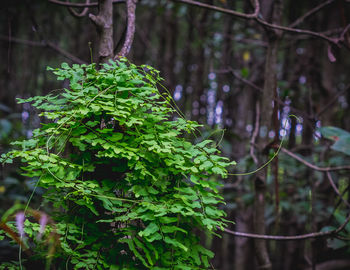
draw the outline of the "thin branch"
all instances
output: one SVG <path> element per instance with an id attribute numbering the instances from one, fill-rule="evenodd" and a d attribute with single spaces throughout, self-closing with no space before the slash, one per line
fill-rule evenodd
<path id="1" fill-rule="evenodd" d="M 98 7 L 98 3 L 97 2 L 91 3 L 75 3 L 65 2 L 57 0 L 48 0 L 48 2 L 59 5 L 69 7 L 78 7 L 82 8 L 87 7 Z M 125 3 L 125 0 L 113 0 L 113 4 L 124 3 Z"/>
<path id="2" fill-rule="evenodd" d="M 350 24 L 348 24 L 344 29 L 342 33 L 341 34 L 340 39 L 343 40 L 346 33 L 348 32 L 350 28 Z"/>
<path id="3" fill-rule="evenodd" d="M 39 42 L 27 40 L 24 40 L 16 38 L 3 35 L 0 35 L 0 40 L 8 42 L 17 43 L 30 46 L 43 47 L 45 47 L 45 44 L 43 42 Z"/>
<path id="4" fill-rule="evenodd" d="M 278 25 L 270 23 L 267 22 L 259 18 L 256 18 L 255 20 L 262 25 L 267 27 L 275 29 L 282 30 L 286 32 L 292 33 L 296 34 L 307 35 L 319 38 L 324 40 L 334 45 L 338 45 L 338 39 L 336 38 L 331 38 L 322 34 L 321 33 L 308 30 L 305 30 L 296 28 L 292 28 L 285 26 Z"/>
<path id="5" fill-rule="evenodd" d="M 135 16 L 136 6 L 137 0 L 126 0 L 127 16 L 127 28 L 125 40 L 123 46 L 120 51 L 115 58 L 122 57 L 124 57 L 129 54 L 133 42 L 135 31 Z"/>
<path id="6" fill-rule="evenodd" d="M 330 184 L 335 192 L 338 196 L 343 202 L 347 207 L 350 207 L 350 203 L 346 201 L 343 197 L 335 184 L 329 171 L 326 172 L 327 176 L 328 180 L 329 180 Z"/>
<path id="7" fill-rule="evenodd" d="M 235 71 L 234 70 L 232 67 L 228 67 L 228 69 L 234 76 L 235 77 L 239 80 L 256 90 L 260 92 L 264 91 L 263 90 L 263 89 L 252 82 L 242 77 Z"/>
<path id="8" fill-rule="evenodd" d="M 307 18 L 313 15 L 323 8 L 336 1 L 334 0 L 329 0 L 324 2 L 307 12 L 302 16 L 289 25 L 289 27 L 293 28 L 301 23 Z"/>
<path id="9" fill-rule="evenodd" d="M 7 41 L 20 44 L 31 46 L 40 47 L 45 47 L 50 48 L 54 50 L 62 55 L 67 58 L 76 63 L 81 64 L 86 64 L 86 62 L 82 60 L 68 52 L 59 47 L 53 43 L 48 41 L 48 42 L 45 41 L 39 42 L 27 40 L 24 40 L 12 37 L 8 37 L 6 36 L 0 35 L 0 40 Z"/>
<path id="10" fill-rule="evenodd" d="M 76 11 L 75 11 L 73 7 L 68 7 L 69 10 L 73 16 L 78 17 L 82 17 L 86 16 L 87 12 L 89 11 L 89 7 L 84 7 L 84 9 L 79 13 Z M 90 0 L 86 0 L 86 3 L 84 4 L 89 4 L 90 2 Z M 65 1 L 68 3 L 69 3 L 68 0 Z"/>
<path id="11" fill-rule="evenodd" d="M 235 236 L 249 238 L 257 239 L 272 240 L 282 241 L 297 240 L 303 240 L 313 238 L 327 237 L 331 236 L 335 236 L 341 232 L 349 222 L 350 220 L 350 215 L 348 215 L 348 216 L 344 222 L 344 223 L 340 225 L 337 229 L 329 231 L 321 232 L 317 232 L 299 235 L 289 236 L 280 236 L 268 235 L 264 235 L 249 233 L 238 232 L 230 230 L 225 228 L 224 232 Z"/>
<path id="12" fill-rule="evenodd" d="M 212 10 L 219 11 L 219 12 L 231 15 L 235 15 L 234 16 L 243 18 L 248 19 L 256 18 L 258 15 L 260 11 L 260 5 L 258 0 L 255 0 L 255 9 L 254 13 L 250 14 L 247 14 L 239 12 L 224 8 L 208 4 L 202 3 L 197 1 L 189 0 L 173 0 L 175 1 L 185 3 L 191 5 L 197 6 Z"/>
<path id="13" fill-rule="evenodd" d="M 195 1 L 191 0 L 172 0 L 175 1 L 180 2 L 200 7 L 216 11 L 227 14 L 246 19 L 252 19 L 263 26 L 274 29 L 282 30 L 286 32 L 297 34 L 313 36 L 324 40 L 334 45 L 338 45 L 340 39 L 336 38 L 331 38 L 321 33 L 308 30 L 293 28 L 286 26 L 277 25 L 272 23 L 269 23 L 262 19 L 258 17 L 259 12 L 260 8 L 258 0 L 255 1 L 256 5 L 255 12 L 252 14 L 247 14 L 234 11 L 224 8 Z"/>
<path id="14" fill-rule="evenodd" d="M 334 167 L 319 167 L 313 164 L 312 164 L 305 160 L 300 157 L 299 156 L 284 148 L 281 148 L 281 151 L 285 153 L 295 159 L 302 163 L 308 167 L 315 170 L 320 171 L 327 172 L 331 171 L 346 170 L 350 170 L 350 165 Z"/>
<path id="15" fill-rule="evenodd" d="M 80 64 L 86 64 L 86 62 L 82 60 L 68 52 L 59 47 L 55 44 L 49 41 L 50 42 L 46 42 L 46 46 L 50 48 L 64 56 L 74 62 Z"/>
<path id="16" fill-rule="evenodd" d="M 343 30 L 339 38 L 338 37 L 338 42 L 340 42 L 345 45 L 345 47 L 349 49 L 349 43 L 347 42 L 345 42 L 345 34 L 348 32 L 350 28 L 350 24 L 348 24 Z"/>

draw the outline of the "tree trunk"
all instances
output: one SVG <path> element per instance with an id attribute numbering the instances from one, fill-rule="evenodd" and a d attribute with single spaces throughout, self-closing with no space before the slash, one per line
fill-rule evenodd
<path id="1" fill-rule="evenodd" d="M 267 37 L 268 45 L 266 57 L 263 92 L 261 98 L 261 108 L 260 127 L 266 129 L 266 136 L 260 140 L 260 156 L 261 164 L 267 161 L 261 157 L 263 157 L 263 152 L 269 153 L 268 145 L 269 141 L 268 133 L 272 128 L 274 123 L 274 128 L 276 131 L 277 117 L 277 109 L 276 111 L 277 102 L 272 102 L 277 96 L 277 57 L 280 34 L 278 31 L 267 30 Z M 254 185 L 255 189 L 254 214 L 254 231 L 259 234 L 266 234 L 265 221 L 265 193 L 267 188 L 266 184 L 267 170 L 266 168 L 259 171 L 256 176 Z M 255 238 L 254 242 L 257 259 L 259 265 L 259 269 L 272 269 L 272 266 L 267 249 L 266 241 Z M 282 4 L 280 0 L 276 0 L 270 5 L 266 5 L 272 10 L 263 10 L 262 12 L 267 16 L 271 14 L 271 22 L 279 24 L 281 20 L 281 6 Z"/>
<path id="2" fill-rule="evenodd" d="M 98 63 L 102 64 L 103 63 L 107 63 L 109 59 L 112 59 L 114 55 L 113 54 L 114 45 L 113 36 L 113 0 L 99 0 L 99 11 L 97 15 L 89 14 L 90 19 L 93 21 L 97 29 L 99 35 L 98 44 Z"/>

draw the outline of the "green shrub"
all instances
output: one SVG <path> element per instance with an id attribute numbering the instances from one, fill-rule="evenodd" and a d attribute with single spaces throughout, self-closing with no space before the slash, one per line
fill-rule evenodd
<path id="1" fill-rule="evenodd" d="M 29 177 L 38 177 L 38 185 L 46 190 L 44 197 L 46 203 L 50 203 L 54 210 L 51 216 L 56 222 L 57 231 L 60 235 L 60 248 L 55 250 L 54 259 L 70 269 L 205 269 L 210 266 L 208 261 L 214 254 L 201 245 L 195 230 L 213 233 L 216 229 L 225 227 L 224 212 L 217 207 L 224 200 L 218 193 L 218 183 L 213 175 L 219 175 L 224 178 L 227 174 L 226 167 L 234 163 L 221 156 L 212 141 L 207 140 L 194 145 L 184 137 L 195 133 L 199 125 L 176 115 L 170 95 L 159 93 L 157 87 L 161 79 L 158 72 L 149 66 L 137 66 L 123 60 L 105 65 L 98 71 L 94 64 L 68 66 L 65 62 L 60 69 L 50 69 L 58 76 L 58 80 L 69 80 L 69 88 L 43 96 L 33 97 L 19 102 L 31 102 L 49 122 L 34 131 L 31 139 L 13 143 L 19 150 L 14 150 L 2 157 L 3 162 L 11 162 L 15 158 L 21 158 L 23 174 Z"/>

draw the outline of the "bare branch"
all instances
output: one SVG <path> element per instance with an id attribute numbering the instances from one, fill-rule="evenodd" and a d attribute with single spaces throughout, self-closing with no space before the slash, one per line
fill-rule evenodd
<path id="1" fill-rule="evenodd" d="M 12 37 L 1 35 L 0 36 L 0 40 L 5 41 L 16 43 L 17 43 L 30 46 L 45 47 L 45 44 L 43 42 L 39 42 L 27 40 L 20 39 Z"/>
<path id="2" fill-rule="evenodd" d="M 295 159 L 302 163 L 308 167 L 315 170 L 320 171 L 327 172 L 331 171 L 344 170 L 350 170 L 350 165 L 334 167 L 319 167 L 315 165 L 308 162 L 297 155 L 284 148 L 281 148 L 281 151 L 285 153 Z"/>
<path id="3" fill-rule="evenodd" d="M 55 44 L 51 42 L 46 42 L 46 46 L 54 50 L 67 58 L 76 63 L 81 64 L 86 64 L 86 62 L 82 60 L 68 52 L 64 50 Z"/>
<path id="4" fill-rule="evenodd" d="M 266 22 L 266 21 L 258 17 L 259 12 L 260 8 L 258 0 L 255 1 L 256 5 L 255 12 L 252 14 L 247 14 L 234 11 L 224 8 L 195 1 L 191 0 L 172 0 L 175 1 L 180 2 L 212 10 L 227 14 L 246 19 L 252 19 L 261 25 L 269 28 L 281 30 L 291 33 L 312 36 L 317 38 L 322 39 L 334 45 L 338 45 L 340 39 L 336 38 L 331 38 L 321 33 L 312 31 L 288 27 Z"/>
<path id="5" fill-rule="evenodd" d="M 338 45 L 338 39 L 334 38 L 331 38 L 322 34 L 321 33 L 308 30 L 299 29 L 295 28 L 291 28 L 286 26 L 277 25 L 275 24 L 269 23 L 259 18 L 254 19 L 260 24 L 267 27 L 275 29 L 282 30 L 286 32 L 292 33 L 296 34 L 307 35 L 319 38 L 324 40 L 332 44 L 337 45 Z"/>
<path id="6" fill-rule="evenodd" d="M 348 216 L 344 222 L 344 223 L 340 225 L 337 229 L 329 231 L 321 232 L 317 232 L 299 235 L 289 236 L 283 236 L 265 235 L 249 233 L 238 232 L 230 230 L 225 228 L 223 232 L 239 237 L 243 237 L 257 239 L 271 240 L 282 241 L 299 240 L 303 240 L 313 238 L 317 238 L 335 236 L 341 232 L 349 222 L 350 220 L 350 215 L 348 215 Z"/>
<path id="7" fill-rule="evenodd" d="M 48 2 L 59 5 L 69 7 L 78 7 L 82 8 L 87 7 L 98 7 L 98 3 L 97 2 L 93 3 L 75 3 L 65 2 L 57 0 L 48 0 Z M 113 4 L 124 3 L 125 3 L 125 0 L 113 0 Z"/>
<path id="8" fill-rule="evenodd" d="M 82 11 L 79 13 L 74 10 L 73 7 L 68 7 L 69 10 L 73 16 L 78 17 L 82 17 L 86 16 L 87 13 L 89 9 L 89 7 L 84 7 L 83 11 Z M 89 4 L 90 2 L 90 0 L 86 0 L 86 3 L 84 4 Z M 68 0 L 67 1 L 69 4 Z"/>
<path id="9" fill-rule="evenodd" d="M 254 13 L 250 14 L 247 14 L 239 12 L 224 8 L 199 2 L 198 1 L 188 0 L 173 0 L 175 1 L 185 3 L 191 5 L 202 7 L 204 8 L 213 10 L 218 11 L 222 13 L 228 14 L 243 18 L 248 19 L 256 18 L 258 16 L 260 9 L 260 5 L 258 0 L 255 0 L 255 9 Z"/>
<path id="10" fill-rule="evenodd" d="M 47 47 L 52 49 L 59 53 L 65 57 L 71 60 L 72 62 L 80 64 L 86 64 L 86 62 L 82 60 L 61 48 L 53 43 L 48 41 L 36 42 L 37 41 L 24 40 L 16 38 L 0 35 L 0 40 L 7 41 L 20 44 L 31 46 L 40 47 Z"/>
<path id="11" fill-rule="evenodd" d="M 350 27 L 350 24 L 348 24 L 343 30 L 339 38 L 340 39 L 338 40 L 343 42 L 345 39 L 345 34 L 349 31 Z"/>
<path id="12" fill-rule="evenodd" d="M 302 16 L 289 25 L 289 27 L 293 28 L 301 23 L 307 18 L 313 15 L 323 8 L 336 1 L 334 0 L 329 0 L 324 2 L 307 12 Z"/>
<path id="13" fill-rule="evenodd" d="M 133 42 L 135 31 L 135 16 L 136 6 L 137 0 L 126 0 L 127 12 L 127 28 L 125 40 L 123 46 L 120 51 L 115 58 L 124 57 L 129 54 Z"/>
<path id="14" fill-rule="evenodd" d="M 228 67 L 229 70 L 234 76 L 235 77 L 239 80 L 256 90 L 260 92 L 264 91 L 263 90 L 263 89 L 252 82 L 242 77 L 235 71 L 230 67 Z"/>

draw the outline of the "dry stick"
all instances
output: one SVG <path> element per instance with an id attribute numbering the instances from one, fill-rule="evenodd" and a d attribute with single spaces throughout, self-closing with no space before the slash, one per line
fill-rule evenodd
<path id="1" fill-rule="evenodd" d="M 120 51 L 115 57 L 115 59 L 119 58 L 120 57 L 124 57 L 129 54 L 134 37 L 135 31 L 135 16 L 136 4 L 137 0 L 126 0 L 127 16 L 127 28 L 125 40 L 123 46 Z"/>
<path id="2" fill-rule="evenodd" d="M 78 7 L 82 8 L 87 7 L 98 7 L 98 3 L 75 3 L 65 2 L 57 0 L 48 0 L 48 2 L 59 5 L 69 7 Z M 113 0 L 113 4 L 116 3 L 125 3 L 125 0 Z"/>
<path id="3" fill-rule="evenodd" d="M 333 167 L 319 167 L 313 164 L 312 164 L 305 160 L 300 157 L 299 156 L 284 148 L 281 148 L 281 151 L 285 153 L 295 159 L 302 163 L 308 167 L 318 171 L 327 172 L 331 171 L 344 170 L 350 170 L 350 165 L 341 166 Z"/>
<path id="4" fill-rule="evenodd" d="M 307 12 L 302 16 L 300 17 L 288 26 L 292 28 L 298 25 L 303 22 L 306 18 L 311 16 L 313 15 L 323 8 L 332 3 L 336 1 L 334 0 L 329 0 L 324 2 Z"/>
<path id="5" fill-rule="evenodd" d="M 321 232 L 317 232 L 299 235 L 289 236 L 260 235 L 260 234 L 247 233 L 232 231 L 228 229 L 225 228 L 224 231 L 225 232 L 232 235 L 240 237 L 252 238 L 254 239 L 275 240 L 279 241 L 298 240 L 303 240 L 312 238 L 316 238 L 333 236 L 337 236 L 337 234 L 341 232 L 349 222 L 350 220 L 350 214 L 346 219 L 343 224 L 340 225 L 337 229 L 329 231 Z M 218 229 L 220 229 L 219 226 Z"/>
<path id="6" fill-rule="evenodd" d="M 86 64 L 86 62 L 73 55 L 66 51 L 62 49 L 53 43 L 48 41 L 48 42 L 45 41 L 39 42 L 27 40 L 18 39 L 18 38 L 11 37 L 0 35 L 0 40 L 2 40 L 20 44 L 31 46 L 42 47 L 47 47 L 52 49 L 61 54 L 67 58 L 71 60 L 76 63 L 81 64 Z"/>

